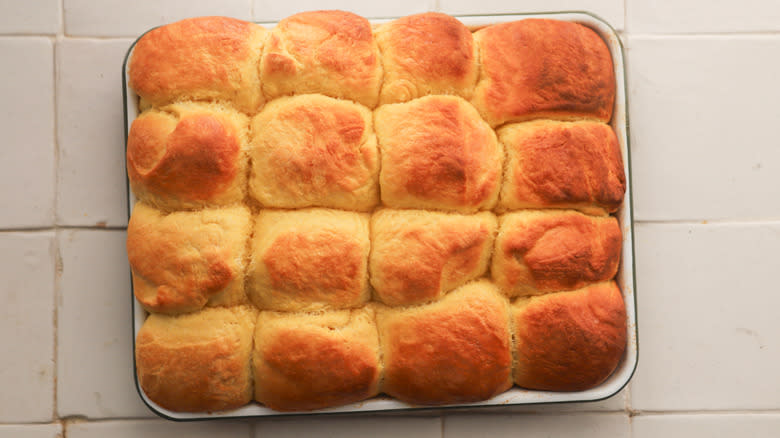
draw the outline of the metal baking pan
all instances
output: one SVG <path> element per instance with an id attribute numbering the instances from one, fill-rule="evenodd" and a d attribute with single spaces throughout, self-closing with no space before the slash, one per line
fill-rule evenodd
<path id="1" fill-rule="evenodd" d="M 627 312 L 628 342 L 624 355 L 613 374 L 602 384 L 594 388 L 577 392 L 557 392 L 528 390 L 515 387 L 491 399 L 475 403 L 429 407 L 413 406 L 383 395 L 357 403 L 321 410 L 291 413 L 274 411 L 255 402 L 235 410 L 211 413 L 179 413 L 162 408 L 147 397 L 136 380 L 136 388 L 144 403 L 159 416 L 169 419 L 182 421 L 193 420 L 274 416 L 378 413 L 461 410 L 477 410 L 491 407 L 498 409 L 514 406 L 596 401 L 608 398 L 619 392 L 631 379 L 638 361 L 638 348 L 636 316 L 636 286 L 634 261 L 631 168 L 628 134 L 628 123 L 625 68 L 622 44 L 614 29 L 602 19 L 588 12 L 561 12 L 501 14 L 497 15 L 464 15 L 455 17 L 472 29 L 493 24 L 531 18 L 547 18 L 580 23 L 593 29 L 603 38 L 610 50 L 612 56 L 616 80 L 615 106 L 611 123 L 616 133 L 623 154 L 626 179 L 625 202 L 615 214 L 620 224 L 623 234 L 621 262 L 616 280 L 623 294 Z M 125 139 L 132 123 L 138 113 L 138 98 L 127 84 L 127 62 L 135 45 L 133 42 L 127 53 L 123 67 L 123 85 L 125 124 Z M 147 315 L 139 303 L 132 297 L 133 339 L 133 349 L 136 335 Z M 128 185 L 128 212 L 131 212 L 135 199 Z M 394 18 L 369 19 L 374 25 L 390 21 Z M 268 28 L 275 26 L 276 22 L 258 22 Z"/>

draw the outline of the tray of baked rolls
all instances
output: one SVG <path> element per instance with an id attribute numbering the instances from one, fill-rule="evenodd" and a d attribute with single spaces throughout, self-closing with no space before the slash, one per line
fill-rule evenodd
<path id="1" fill-rule="evenodd" d="M 136 387 L 145 404 L 162 417 L 178 420 L 255 416 L 495 407 L 602 400 L 619 392 L 630 379 L 638 362 L 630 175 L 623 54 L 619 38 L 607 23 L 585 12 L 475 16 L 451 16 L 434 12 L 377 20 L 334 10 L 298 13 L 275 23 L 253 23 L 225 17 L 198 17 L 167 24 L 142 34 L 128 51 L 123 72 L 129 212 L 127 251 L 133 291 L 132 308 Z"/>

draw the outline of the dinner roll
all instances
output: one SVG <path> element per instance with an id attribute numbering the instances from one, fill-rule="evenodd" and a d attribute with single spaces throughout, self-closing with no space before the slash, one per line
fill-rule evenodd
<path id="1" fill-rule="evenodd" d="M 381 209 L 371 217 L 371 249 L 369 265 L 371 282 L 378 300 L 389 305 L 406 305 L 419 304 L 436 299 L 467 282 L 485 274 L 492 249 L 497 226 L 496 218 L 492 213 L 484 212 L 474 215 L 451 214 L 420 210 L 397 210 Z"/>
<path id="2" fill-rule="evenodd" d="M 327 10 L 304 12 L 284 18 L 271 30 L 263 52 L 260 72 L 263 92 L 269 100 L 283 95 L 317 93 L 355 101 L 371 108 L 376 106 L 382 79 L 382 70 L 378 48 L 367 19 L 346 11 Z"/>
<path id="3" fill-rule="evenodd" d="M 142 98 L 142 108 L 150 105 L 161 106 L 182 100 L 228 101 L 244 112 L 255 113 L 263 103 L 260 87 L 258 67 L 267 30 L 256 24 L 227 17 L 197 17 L 186 19 L 153 29 L 141 37 L 134 46 L 128 65 L 128 79 L 130 87 Z"/>
<path id="4" fill-rule="evenodd" d="M 178 412 L 209 412 L 236 409 L 252 401 L 253 387 L 250 365 L 256 310 L 247 305 L 227 308 L 209 308 L 190 314 L 174 316 L 151 314 L 142 325 L 137 335 L 135 347 L 136 371 L 139 385 L 149 399 L 165 409 Z"/>
<path id="5" fill-rule="evenodd" d="M 167 211 L 239 204 L 243 202 L 246 190 L 248 135 L 248 118 L 239 112 L 219 104 L 204 104 L 188 102 L 174 104 L 161 109 L 147 111 L 138 116 L 131 125 L 127 141 L 127 169 L 130 186 L 137 199 Z"/>
<path id="6" fill-rule="evenodd" d="M 592 285 L 575 291 L 555 293 L 536 297 L 518 299 L 512 306 L 517 361 L 514 373 L 514 380 L 517 385 L 530 389 L 558 391 L 580 391 L 594 387 L 603 382 L 614 371 L 623 355 L 627 341 L 626 314 L 623 298 L 614 281 Z"/>
<path id="7" fill-rule="evenodd" d="M 369 307 L 358 309 L 308 314 L 292 313 L 261 312 L 256 328 L 253 362 L 255 387 L 255 400 L 277 411 L 295 411 L 319 409 L 356 402 L 375 396 L 378 392 L 381 370 L 377 332 L 374 320 L 374 311 Z"/>
<path id="8" fill-rule="evenodd" d="M 588 216 L 572 210 L 530 210 L 506 214 L 499 218 L 499 228 L 491 268 L 492 277 L 500 289 L 509 297 L 535 295 L 557 291 L 577 289 L 591 283 L 604 281 L 614 278 L 617 272 L 621 252 L 622 234 L 617 220 L 612 216 L 602 217 Z"/>
<path id="9" fill-rule="evenodd" d="M 379 169 L 379 157 L 372 125 L 372 114 L 364 107 L 351 102 L 318 95 L 303 95 L 299 96 L 279 98 L 270 103 L 252 121 L 251 159 L 253 171 L 249 186 L 251 194 L 265 207 L 296 208 L 317 206 L 367 211 L 373 208 L 379 201 L 378 177 Z"/>
<path id="10" fill-rule="evenodd" d="M 499 193 L 503 155 L 494 132 L 480 117 L 474 108 L 460 97 L 438 95 L 420 98 L 409 102 L 381 106 L 375 112 L 375 125 L 381 156 L 380 185 L 381 199 L 386 206 L 393 208 L 437 209 L 471 213 L 481 209 L 491 209 L 495 204 Z"/>
<path id="11" fill-rule="evenodd" d="M 578 23 L 546 19 L 527 19 L 488 26 L 476 32 L 474 36 L 480 55 L 480 76 L 472 102 L 492 127 L 508 122 L 539 118 L 570 119 L 591 118 L 605 122 L 611 120 L 616 86 L 611 55 L 604 41 L 591 29 Z"/>
<path id="12" fill-rule="evenodd" d="M 262 211 L 257 218 L 252 245 L 247 287 L 250 300 L 261 309 L 291 311 L 327 308 L 340 309 L 362 306 L 370 297 L 367 268 L 369 249 L 369 215 L 360 213 L 322 209 L 307 209 L 291 211 Z"/>
<path id="13" fill-rule="evenodd" d="M 456 18 L 437 12 L 428 12 L 403 17 L 380 26 L 374 32 L 382 57 L 384 77 L 380 95 L 380 104 L 403 102 L 430 94 L 454 94 L 467 99 L 471 98 L 477 79 L 478 72 L 476 47 L 470 30 Z"/>
<path id="14" fill-rule="evenodd" d="M 502 187 L 498 207 L 504 211 L 525 208 L 573 208 L 589 214 L 604 215 L 615 211 L 622 203 L 626 188 L 626 181 L 621 150 L 614 132 L 608 124 L 590 121 L 566 122 L 541 120 L 507 125 L 498 131 L 498 137 L 507 155 L 507 170 Z"/>
<path id="15" fill-rule="evenodd" d="M 244 277 L 246 244 L 250 234 L 250 211 L 244 207 L 209 209 L 193 212 L 174 212 L 167 215 L 143 203 L 137 203 L 134 207 L 127 228 L 127 253 L 132 273 L 134 296 L 147 311 L 171 314 L 195 311 L 205 306 L 228 306 L 247 302 L 244 286 Z"/>
<path id="16" fill-rule="evenodd" d="M 486 400 L 508 389 L 512 384 L 511 366 L 512 362 L 508 303 L 490 282 L 481 280 L 464 285 L 434 303 L 416 307 L 400 308 L 383 307 L 378 310 L 377 321 L 385 369 L 383 392 L 407 403 L 429 405 L 463 403 Z"/>

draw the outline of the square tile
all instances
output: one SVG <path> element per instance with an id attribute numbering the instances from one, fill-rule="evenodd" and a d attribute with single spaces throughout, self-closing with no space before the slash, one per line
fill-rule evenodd
<path id="1" fill-rule="evenodd" d="M 758 438 L 776 438 L 780 430 L 780 415 L 776 413 L 768 413 L 746 414 L 726 413 L 724 414 L 691 414 L 669 415 L 642 415 L 634 417 L 632 424 L 633 438 L 677 437 L 696 438 L 708 438 L 712 437 L 727 438 L 741 438 L 745 437 Z"/>
<path id="2" fill-rule="evenodd" d="M 494 438 L 511 437 L 538 438 L 575 436 L 579 438 L 630 438 L 630 430 L 628 414 L 624 413 L 592 414 L 581 414 L 538 415 L 530 414 L 504 415 L 449 415 L 444 418 L 444 429 L 443 438 L 468 438 L 488 435 Z"/>
<path id="3" fill-rule="evenodd" d="M 247 0 L 225 0 L 217 2 L 205 0 L 167 0 L 163 2 L 151 0 L 139 0 L 131 2 L 120 0 L 105 0 L 98 2 L 91 0 L 64 0 L 65 34 L 71 36 L 82 36 L 137 37 L 151 28 L 190 17 L 215 15 L 226 16 L 247 20 L 251 19 L 251 3 Z"/>
<path id="4" fill-rule="evenodd" d="M 766 55 L 780 53 L 780 38 L 775 36 L 708 36 L 704 37 L 630 37 L 627 46 L 628 89 L 635 216 L 636 220 L 688 220 L 711 219 L 739 220 L 780 216 L 780 202 L 767 202 L 780 196 L 780 150 L 777 146 L 777 121 L 780 115 L 776 102 L 780 100 L 780 90 L 776 79 L 780 74 L 780 57 Z"/>
<path id="5" fill-rule="evenodd" d="M 509 2 L 501 0 L 485 0 L 476 2 L 471 0 L 439 0 L 439 10 L 449 14 L 487 14 L 541 12 L 572 11 L 586 11 L 594 14 L 608 23 L 615 29 L 622 29 L 624 25 L 624 3 L 620 0 L 587 0 L 583 1 L 571 0 L 529 0 L 522 2 Z"/>
<path id="6" fill-rule="evenodd" d="M 56 438 L 61 437 L 62 428 L 60 424 L 54 423 L 56 424 L 36 424 L 14 425 L 0 425 L 0 438 Z"/>
<path id="7" fill-rule="evenodd" d="M 0 104 L 0 130 L 3 134 L 3 145 L 0 149 L 0 203 L 3 207 L 3 212 L 0 216 L 0 228 L 26 228 L 51 226 L 54 222 L 55 188 L 54 103 L 54 59 L 52 43 L 49 39 L 38 37 L 0 37 L 0 57 L 3 61 L 0 67 L 0 96 L 4 96 Z"/>
<path id="8" fill-rule="evenodd" d="M 60 29 L 60 6 L 61 2 L 58 0 L 27 0 L 23 1 L 15 0 L 0 0 L 0 34 L 56 34 Z"/>
<path id="9" fill-rule="evenodd" d="M 351 0 L 341 0 L 331 1 L 326 4 L 316 0 L 307 0 L 288 2 L 282 2 L 267 0 L 253 0 L 253 12 L 254 20 L 260 22 L 276 21 L 299 12 L 326 9 L 336 9 L 349 11 L 368 18 L 397 17 L 434 10 L 435 6 L 435 0 L 416 1 L 412 0 L 377 2 L 371 2 Z"/>
<path id="10" fill-rule="evenodd" d="M 3 280 L 0 290 L 0 343 L 3 347 L 0 371 L 0 423 L 19 423 L 52 421 L 54 398 L 54 294 L 55 270 L 54 232 L 41 232 L 19 233 L 0 233 L 0 276 Z"/>
<path id="11" fill-rule="evenodd" d="M 640 357 L 636 374 L 631 382 L 631 407 L 639 411 L 776 409 L 780 404 L 780 381 L 777 377 L 777 366 L 780 362 L 780 334 L 777 321 L 777 310 L 780 300 L 775 287 L 777 274 L 777 251 L 780 246 L 780 222 L 742 224 L 636 224 L 637 307 Z"/>
<path id="12" fill-rule="evenodd" d="M 673 0 L 626 0 L 626 29 L 632 33 L 703 33 L 726 32 L 759 32 L 780 30 L 780 2 L 761 0 L 744 0 L 739 2 L 698 0 L 677 1 Z"/>
<path id="13" fill-rule="evenodd" d="M 59 151 L 57 201 L 57 224 L 72 226 L 127 226 L 127 198 L 124 144 L 124 102 L 122 96 L 122 65 L 131 40 L 121 40 L 63 39 L 57 43 L 57 119 Z"/>
<path id="14" fill-rule="evenodd" d="M 251 423 L 238 421 L 192 422 L 175 422 L 157 419 L 150 420 L 130 420 L 95 422 L 86 422 L 70 423 L 66 425 L 67 438 L 103 438 L 107 437 L 116 438 L 169 438 L 176 437 L 199 438 L 224 438 L 251 437 Z"/>
<path id="15" fill-rule="evenodd" d="M 333 418 L 313 417 L 304 417 L 261 419 L 255 420 L 254 437 L 272 436 L 276 438 L 295 438 L 303 436 L 314 436 L 348 438 L 374 437 L 379 438 L 441 438 L 442 423 L 439 417 L 375 416 L 371 417 L 359 416 L 342 416 Z"/>
<path id="16" fill-rule="evenodd" d="M 130 284 L 130 273 L 125 246 L 126 232 L 103 230 L 61 230 L 58 234 L 58 243 L 61 262 L 61 270 L 58 294 L 57 407 L 59 417 L 84 416 L 90 418 L 103 418 L 154 417 L 153 413 L 144 405 L 136 391 L 133 373 L 132 292 Z"/>

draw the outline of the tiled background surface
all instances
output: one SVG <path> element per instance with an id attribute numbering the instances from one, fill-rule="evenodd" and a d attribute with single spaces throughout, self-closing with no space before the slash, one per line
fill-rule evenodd
<path id="1" fill-rule="evenodd" d="M 780 84 L 780 1 L 711 2 L 702 0 L 525 0 L 441 0 L 386 2 L 287 0 L 168 1 L 0 0 L 0 261 L 0 438 L 177 437 L 341 436 L 468 437 L 472 436 L 687 437 L 780 437 L 780 332 L 777 276 L 780 245 Z M 132 39 L 149 27 L 189 16 L 218 14 L 259 21 L 275 20 L 302 9 L 343 8 L 368 16 L 393 16 L 433 9 L 451 13 L 490 13 L 570 9 L 594 11 L 616 26 L 626 47 L 636 223 L 636 250 L 640 362 L 632 383 L 615 398 L 594 404 L 529 407 L 516 412 L 406 416 L 272 419 L 232 422 L 181 424 L 156 419 L 136 397 L 131 371 L 129 296 L 124 250 L 126 218 L 120 76 L 122 59 Z"/>

